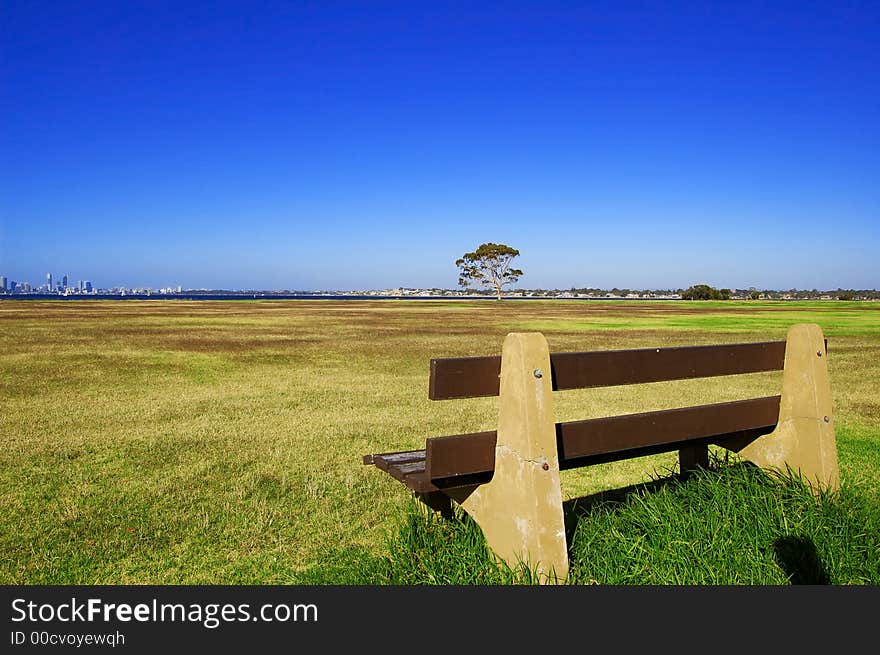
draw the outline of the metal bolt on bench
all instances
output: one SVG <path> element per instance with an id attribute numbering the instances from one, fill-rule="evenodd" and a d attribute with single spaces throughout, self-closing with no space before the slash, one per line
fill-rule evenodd
<path id="1" fill-rule="evenodd" d="M 367 455 L 362 459 L 400 480 L 430 507 L 443 512 L 455 501 L 477 521 L 493 553 L 511 566 L 526 561 L 545 583 L 566 579 L 569 566 L 563 516 L 560 470 L 678 450 L 681 472 L 708 465 L 708 444 L 724 447 L 763 468 L 794 471 L 815 489 L 838 489 L 839 477 L 824 336 L 818 325 L 802 324 L 790 327 L 786 341 L 611 351 L 550 353 L 545 337 L 539 333 L 510 333 L 504 341 L 501 356 L 431 359 L 429 398 L 435 400 L 500 395 L 497 431 L 427 438 L 425 450 Z M 601 387 L 749 373 L 783 369 L 782 395 L 691 407 L 561 423 L 554 422 L 553 390 Z"/>

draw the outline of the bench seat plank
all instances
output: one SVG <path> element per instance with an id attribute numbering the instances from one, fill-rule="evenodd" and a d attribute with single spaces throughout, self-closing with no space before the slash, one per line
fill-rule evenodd
<path id="1" fill-rule="evenodd" d="M 466 463 L 463 472 L 445 479 L 431 480 L 426 471 L 426 450 L 407 451 L 367 455 L 363 457 L 363 465 L 373 465 L 389 474 L 416 493 L 429 493 L 456 488 L 472 486 L 489 481 L 494 470 L 494 444 L 495 432 L 472 435 L 457 435 L 451 438 L 461 443 L 462 438 L 488 436 L 492 437 L 488 462 L 485 457 L 477 460 L 479 467 Z M 479 447 L 483 442 L 479 438 L 474 441 Z M 465 452 L 471 451 L 466 447 Z"/>
<path id="2" fill-rule="evenodd" d="M 384 453 L 364 456 L 363 461 L 365 465 L 371 464 L 384 471 L 403 483 L 414 491 L 422 492 L 425 485 L 425 450 L 416 450 L 391 453 Z"/>
<path id="3" fill-rule="evenodd" d="M 403 464 L 420 460 L 424 462 L 425 456 L 425 450 L 416 450 L 414 451 L 409 451 L 367 455 L 364 456 L 363 464 L 372 464 L 384 471 L 387 471 L 389 467 L 398 464 Z"/>
<path id="4" fill-rule="evenodd" d="M 428 493 L 441 490 L 431 482 L 425 473 L 425 464 L 426 450 L 420 450 L 399 452 L 365 455 L 362 462 L 366 465 L 374 465 L 378 468 L 388 473 L 395 479 L 401 482 L 416 493 Z"/>

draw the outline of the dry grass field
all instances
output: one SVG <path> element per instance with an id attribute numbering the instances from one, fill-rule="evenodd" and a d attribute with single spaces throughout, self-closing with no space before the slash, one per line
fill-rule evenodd
<path id="1" fill-rule="evenodd" d="M 784 339 L 789 324 L 818 322 L 827 337 L 842 479 L 880 497 L 880 303 L 720 303 L 548 301 L 18 301 L 0 301 L 0 582 L 7 584 L 111 584 L 138 583 L 297 584 L 303 574 L 331 559 L 382 552 L 385 536 L 408 497 L 404 486 L 361 462 L 362 454 L 421 447 L 425 437 L 493 429 L 498 399 L 432 402 L 427 399 L 429 358 L 497 354 L 507 332 L 542 330 L 554 351 L 564 351 L 737 342 Z M 557 420 L 571 420 L 779 393 L 780 372 L 723 378 L 557 393 Z M 573 497 L 644 481 L 676 464 L 672 454 L 563 472 L 564 496 Z"/>

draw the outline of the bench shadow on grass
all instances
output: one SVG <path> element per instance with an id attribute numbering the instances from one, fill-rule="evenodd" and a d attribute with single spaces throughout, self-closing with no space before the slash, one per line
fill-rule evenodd
<path id="1" fill-rule="evenodd" d="M 830 585 L 830 579 L 819 557 L 815 546 L 811 539 L 797 535 L 779 537 L 772 543 L 777 562 L 786 574 L 792 585 Z"/>
<path id="2" fill-rule="evenodd" d="M 604 506 L 623 506 L 629 497 L 635 494 L 643 493 L 654 494 L 667 485 L 678 483 L 682 479 L 676 473 L 668 476 L 641 483 L 630 485 L 625 487 L 606 490 L 585 496 L 574 498 L 563 502 L 563 508 L 566 537 L 566 543 L 571 544 L 578 524 L 582 520 L 588 520 L 592 511 Z"/>

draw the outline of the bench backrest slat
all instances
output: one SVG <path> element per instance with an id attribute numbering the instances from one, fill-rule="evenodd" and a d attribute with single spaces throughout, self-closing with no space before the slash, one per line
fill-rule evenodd
<path id="1" fill-rule="evenodd" d="M 754 437 L 771 432 L 778 421 L 780 396 L 761 398 L 555 424 L 560 468 L 571 468 L 582 464 L 586 458 L 600 459 L 606 456 L 619 459 L 655 452 L 675 451 L 687 442 L 704 442 L 719 443 L 744 437 Z M 432 480 L 487 473 L 494 471 L 494 457 L 497 433 L 491 431 L 426 439 L 426 475 Z"/>
<path id="2" fill-rule="evenodd" d="M 426 474 L 429 480 L 490 472 L 494 470 L 495 448 L 497 437 L 497 431 L 482 432 L 442 437 L 426 438 Z"/>
<path id="3" fill-rule="evenodd" d="M 601 418 L 557 424 L 557 440 L 560 458 L 567 461 L 585 457 L 615 453 L 669 444 L 676 450 L 681 442 L 702 440 L 729 434 L 761 429 L 771 432 L 778 421 L 780 396 L 768 397 L 636 414 Z"/>
<path id="4" fill-rule="evenodd" d="M 553 390 L 589 388 L 781 370 L 784 363 L 786 341 L 735 344 L 563 353 L 550 353 Z M 432 359 L 430 369 L 429 398 L 435 400 L 499 395 L 500 356 Z"/>

